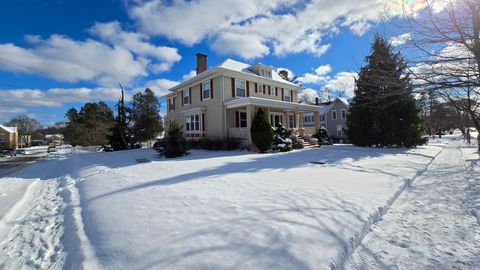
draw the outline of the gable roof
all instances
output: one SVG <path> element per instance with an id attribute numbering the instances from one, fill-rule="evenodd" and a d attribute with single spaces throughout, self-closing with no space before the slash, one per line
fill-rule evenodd
<path id="1" fill-rule="evenodd" d="M 10 133 L 16 133 L 17 131 L 17 127 L 8 127 L 0 124 L 0 128 Z"/>
<path id="2" fill-rule="evenodd" d="M 193 83 L 199 80 L 201 80 L 213 75 L 224 73 L 234 73 L 267 81 L 272 81 L 292 87 L 299 90 L 304 88 L 300 86 L 288 81 L 283 79 L 280 75 L 273 71 L 272 74 L 272 78 L 263 77 L 255 73 L 251 70 L 254 66 L 260 65 L 265 66 L 264 64 L 260 64 L 252 65 L 238 61 L 229 58 L 221 63 L 199 74 L 176 85 L 169 89 L 170 92 L 175 92 L 175 91 Z"/>

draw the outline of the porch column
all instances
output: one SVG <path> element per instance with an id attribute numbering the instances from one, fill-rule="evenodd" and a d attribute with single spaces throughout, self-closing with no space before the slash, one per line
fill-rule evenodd
<path id="1" fill-rule="evenodd" d="M 299 125 L 299 128 L 303 128 L 304 126 L 304 117 L 303 112 L 300 112 L 299 115 L 299 123 L 298 121 Z"/>
<path id="2" fill-rule="evenodd" d="M 320 117 L 319 111 L 315 111 L 314 114 L 314 126 L 315 128 L 314 133 L 315 133 L 319 130 L 320 124 L 319 125 Z"/>
<path id="3" fill-rule="evenodd" d="M 250 130 L 250 129 L 252 125 L 252 121 L 255 114 L 255 107 L 252 105 L 248 105 L 246 106 L 247 122 L 247 142 L 250 146 L 251 145 L 253 144 L 251 135 Z"/>

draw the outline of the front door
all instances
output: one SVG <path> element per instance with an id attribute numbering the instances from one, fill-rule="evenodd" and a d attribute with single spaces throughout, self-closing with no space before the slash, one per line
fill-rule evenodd
<path id="1" fill-rule="evenodd" d="M 278 124 L 281 123 L 283 124 L 283 114 L 271 114 L 271 122 L 272 126 L 277 127 L 278 127 Z"/>

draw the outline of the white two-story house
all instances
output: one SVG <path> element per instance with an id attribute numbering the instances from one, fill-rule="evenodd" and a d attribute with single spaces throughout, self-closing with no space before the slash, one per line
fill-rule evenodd
<path id="1" fill-rule="evenodd" d="M 204 137 L 219 138 L 234 138 L 242 140 L 247 146 L 252 144 L 250 132 L 251 123 L 257 109 L 262 107 L 267 113 L 272 126 L 281 123 L 285 126 L 294 130 L 295 134 L 302 136 L 304 132 L 303 123 L 303 113 L 311 112 L 318 128 L 319 125 L 319 107 L 314 105 L 298 104 L 298 94 L 303 88 L 284 79 L 275 72 L 272 67 L 262 64 L 251 65 L 229 59 L 207 70 L 207 55 L 197 54 L 197 75 L 169 89 L 169 93 L 163 97 L 167 102 L 166 127 L 174 121 L 183 126 L 184 132 L 188 139 L 196 139 Z"/>

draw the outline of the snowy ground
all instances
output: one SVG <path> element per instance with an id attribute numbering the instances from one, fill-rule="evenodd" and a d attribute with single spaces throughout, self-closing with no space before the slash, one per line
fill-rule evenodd
<path id="1" fill-rule="evenodd" d="M 451 142 L 434 161 L 427 172 L 422 175 L 400 196 L 380 222 L 372 227 L 372 231 L 368 234 L 346 264 L 346 269 L 480 269 L 480 227 L 475 218 L 469 211 L 471 184 L 478 181 L 479 177 L 473 178 L 467 171 L 460 147 L 461 139 Z"/>
<path id="2" fill-rule="evenodd" d="M 414 186 L 422 179 L 432 180 L 437 166 L 446 158 L 451 161 L 461 157 L 459 148 L 448 146 L 448 141 L 438 141 L 431 145 L 412 150 L 396 149 L 369 149 L 346 146 L 335 146 L 276 154 L 254 154 L 243 152 L 218 152 L 194 151 L 188 157 L 172 160 L 161 159 L 153 151 L 145 149 L 111 153 L 85 153 L 66 156 L 61 153 L 24 169 L 13 177 L 0 179 L 0 268 L 8 269 L 23 266 L 45 269 L 244 269 L 327 269 L 349 265 L 346 261 L 355 248 L 370 237 L 369 230 L 372 224 L 377 222 L 408 184 L 414 180 Z M 148 158 L 151 163 L 137 164 L 137 158 Z M 461 215 L 460 225 L 470 225 Z M 325 165 L 312 164 L 311 161 L 324 161 Z M 393 206 L 404 197 L 403 193 Z M 463 241 L 460 236 L 452 240 Z"/>

